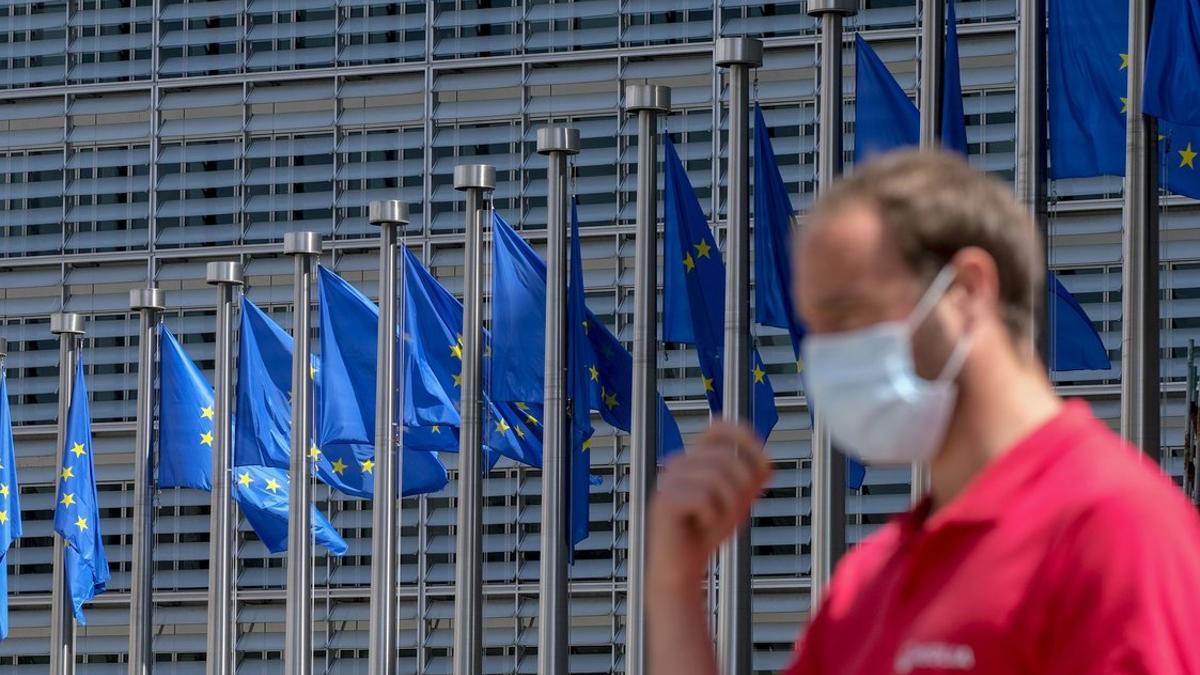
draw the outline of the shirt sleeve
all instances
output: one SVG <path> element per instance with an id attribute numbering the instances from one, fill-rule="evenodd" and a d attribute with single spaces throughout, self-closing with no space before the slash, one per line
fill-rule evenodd
<path id="1" fill-rule="evenodd" d="M 1063 674 L 1180 675 L 1200 672 L 1200 643 L 1190 634 L 1200 623 L 1200 605 L 1194 600 L 1200 596 L 1200 528 L 1194 515 L 1183 508 L 1162 510 L 1163 499 L 1140 499 L 1135 493 L 1114 496 L 1092 506 L 1065 526 L 1060 542 L 1047 561 L 1046 584 L 1033 603 L 1045 620 L 1035 654 L 1037 671 Z"/>

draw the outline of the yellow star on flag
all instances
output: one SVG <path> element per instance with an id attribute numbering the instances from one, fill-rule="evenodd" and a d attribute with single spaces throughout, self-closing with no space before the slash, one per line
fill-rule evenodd
<path id="1" fill-rule="evenodd" d="M 6 511 L 0 511 L 0 524 L 6 524 L 8 521 L 8 516 Z"/>
<path id="2" fill-rule="evenodd" d="M 75 477 L 73 471 L 72 467 L 64 467 L 61 474 L 61 478 L 65 480 L 65 479 L 69 479 Z"/>
<path id="3" fill-rule="evenodd" d="M 213 442 L 213 434 L 210 432 L 205 432 L 201 434 L 201 443 L 205 445 L 212 446 Z"/>
<path id="4" fill-rule="evenodd" d="M 9 496 L 9 488 L 7 484 L 0 483 L 0 496 L 7 497 Z"/>
<path id="5" fill-rule="evenodd" d="M 433 425 L 432 428 L 432 433 L 440 433 L 440 425 Z"/>
<path id="6" fill-rule="evenodd" d="M 212 420 L 214 417 L 214 406 L 201 407 L 200 415 L 203 419 L 207 419 Z"/>
<path id="7" fill-rule="evenodd" d="M 502 418 L 496 422 L 496 430 L 503 435 L 511 428 L 505 420 Z"/>
<path id="8" fill-rule="evenodd" d="M 606 396 L 604 400 L 605 405 L 611 410 L 618 406 L 618 400 L 615 392 Z"/>
<path id="9" fill-rule="evenodd" d="M 71 452 L 77 457 L 82 456 L 86 452 L 83 444 L 79 443 L 74 443 L 70 449 Z"/>
<path id="10" fill-rule="evenodd" d="M 515 432 L 518 437 L 523 439 L 525 437 L 525 433 L 523 431 L 520 427 L 516 427 L 518 428 L 515 428 Z"/>
<path id="11" fill-rule="evenodd" d="M 238 480 L 239 484 L 244 487 L 248 487 L 254 482 L 252 478 L 248 472 L 243 472 L 240 476 Z"/>
<path id="12" fill-rule="evenodd" d="M 372 473 L 374 464 L 373 460 L 368 459 L 360 461 L 361 470 L 363 474 Z"/>
<path id="13" fill-rule="evenodd" d="M 598 371 L 594 364 L 589 367 L 589 371 L 590 377 L 592 381 L 598 381 Z"/>
<path id="14" fill-rule="evenodd" d="M 1128 97 L 1119 97 L 1122 104 L 1121 112 L 1124 113 L 1128 112 Z"/>
<path id="15" fill-rule="evenodd" d="M 763 383 L 764 381 L 765 371 L 762 369 L 760 364 L 756 364 L 753 373 L 756 383 Z"/>
<path id="16" fill-rule="evenodd" d="M 686 271 L 691 272 L 694 268 L 696 263 L 689 252 L 685 257 L 683 261 Z"/>
<path id="17" fill-rule="evenodd" d="M 87 521 L 85 517 L 80 516 L 74 524 L 80 529 L 78 530 L 82 531 L 87 529 Z"/>
<path id="18" fill-rule="evenodd" d="M 310 458 L 315 461 L 318 460 L 321 455 L 320 449 L 314 444 L 310 449 L 309 454 Z"/>
<path id="19" fill-rule="evenodd" d="M 529 406 L 526 403 L 522 402 L 516 402 L 515 405 L 518 409 L 524 411 L 524 410 L 528 410 Z"/>
<path id="20" fill-rule="evenodd" d="M 581 447 L 582 450 L 586 450 L 590 449 L 591 445 L 591 439 L 589 438 L 585 439 Z"/>
<path id="21" fill-rule="evenodd" d="M 462 381 L 462 373 L 454 373 L 453 376 L 453 385 L 456 387 L 461 387 Z"/>
<path id="22" fill-rule="evenodd" d="M 702 380 L 705 392 L 715 391 L 713 379 L 702 375 Z"/>
<path id="23" fill-rule="evenodd" d="M 1119 69 L 1122 70 L 1128 69 L 1129 65 L 1129 53 L 1119 53 L 1120 59 L 1120 64 Z"/>
<path id="24" fill-rule="evenodd" d="M 275 494 L 279 489 L 280 485 L 277 481 L 272 478 L 267 478 L 265 489 Z"/>
<path id="25" fill-rule="evenodd" d="M 59 502 L 63 505 L 68 507 L 73 505 L 75 503 L 75 499 L 73 493 L 64 493 L 61 501 Z"/>
<path id="26" fill-rule="evenodd" d="M 526 422 L 536 426 L 540 423 L 537 418 L 530 413 L 526 413 L 525 418 Z"/>
<path id="27" fill-rule="evenodd" d="M 1194 162 L 1198 153 L 1194 151 L 1190 142 L 1183 150 L 1178 151 L 1181 157 L 1181 160 L 1179 166 L 1181 168 L 1185 167 L 1195 169 Z"/>
<path id="28" fill-rule="evenodd" d="M 706 258 L 710 256 L 711 247 L 706 241 L 702 240 L 699 244 L 695 244 L 694 246 L 697 250 L 697 256 L 702 258 Z"/>
<path id="29" fill-rule="evenodd" d="M 347 466 L 340 457 L 332 463 L 332 467 L 333 471 L 339 475 L 343 474 Z"/>
<path id="30" fill-rule="evenodd" d="M 463 352 L 461 342 L 454 344 L 450 345 L 450 349 L 453 357 L 461 360 L 463 356 Z"/>
<path id="31" fill-rule="evenodd" d="M 310 379 L 315 379 L 315 375 L 318 371 L 318 370 L 315 366 L 310 364 Z"/>

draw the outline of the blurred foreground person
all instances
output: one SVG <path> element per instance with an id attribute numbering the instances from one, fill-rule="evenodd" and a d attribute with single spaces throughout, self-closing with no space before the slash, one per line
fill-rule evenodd
<path id="1" fill-rule="evenodd" d="M 809 216 L 795 250 L 796 303 L 809 331 L 802 348 L 809 396 L 839 448 L 869 464 L 930 463 L 933 488 L 923 501 L 851 550 L 841 561 L 786 673 L 924 674 L 943 673 L 1200 673 L 1200 520 L 1172 482 L 1094 417 L 1086 404 L 1056 397 L 1032 343 L 1035 298 L 1043 298 L 1044 261 L 1033 222 L 1008 189 L 948 154 L 905 152 L 870 163 L 824 195 Z M 702 590 L 708 559 L 749 513 L 771 472 L 759 440 L 746 429 L 717 424 L 664 468 L 651 510 L 647 590 L 652 674 L 710 675 L 717 672 Z"/>

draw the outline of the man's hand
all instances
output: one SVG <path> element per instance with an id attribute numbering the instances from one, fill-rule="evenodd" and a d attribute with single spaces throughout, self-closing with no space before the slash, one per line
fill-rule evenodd
<path id="1" fill-rule="evenodd" d="M 745 522 L 753 505 L 770 476 L 770 466 L 761 441 L 754 432 L 743 427 L 717 421 L 698 438 L 689 450 L 674 457 L 666 463 L 650 506 L 647 572 L 647 588 L 652 604 L 654 596 L 670 595 L 695 593 L 703 580 L 709 559 L 723 541 Z"/>

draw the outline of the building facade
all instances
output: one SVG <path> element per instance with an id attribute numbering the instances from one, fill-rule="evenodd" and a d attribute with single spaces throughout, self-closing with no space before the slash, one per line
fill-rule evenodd
<path id="1" fill-rule="evenodd" d="M 546 159 L 535 152 L 535 129 L 552 122 L 580 128 L 583 151 L 572 160 L 572 190 L 579 198 L 589 306 L 624 340 L 630 339 L 636 129 L 619 108 L 625 83 L 666 84 L 673 88 L 674 111 L 664 118 L 720 239 L 724 215 L 725 91 L 710 54 L 716 36 L 762 37 L 766 56 L 753 79 L 795 207 L 802 215 L 814 193 L 816 23 L 804 14 L 805 0 L 292 0 L 9 0 L 0 10 L 0 330 L 10 343 L 8 363 L 26 534 L 10 553 L 12 634 L 0 647 L 0 671 L 39 673 L 47 668 L 58 366 L 47 317 L 58 310 L 83 313 L 103 529 L 114 576 L 109 590 L 92 604 L 77 637 L 82 673 L 123 673 L 128 631 L 137 315 L 128 310 L 128 290 L 154 284 L 166 291 L 166 322 L 211 377 L 216 291 L 203 282 L 206 262 L 236 259 L 245 265 L 247 295 L 289 328 L 292 261 L 281 252 L 285 232 L 314 229 L 326 240 L 322 261 L 374 298 L 377 278 L 377 233 L 365 220 L 368 200 L 398 197 L 410 202 L 413 218 L 403 239 L 453 292 L 461 291 L 463 200 L 451 185 L 454 165 L 483 162 L 498 168 L 494 206 L 540 248 L 546 233 Z M 777 468 L 766 497 L 753 513 L 754 669 L 769 673 L 782 667 L 809 609 L 809 418 L 787 338 L 774 329 L 755 327 L 782 414 L 768 446 Z M 1050 184 L 1051 264 L 1100 329 L 1114 363 L 1112 370 L 1055 374 L 1064 392 L 1089 399 L 1100 416 L 1116 424 L 1120 338 L 1120 179 L 1102 178 Z M 540 472 L 502 462 L 485 482 L 486 672 L 535 672 Z M 591 533 L 571 571 L 571 672 L 623 673 L 628 438 L 602 426 L 593 445 L 593 462 L 603 481 L 591 494 Z M 164 673 L 204 672 L 208 494 L 170 489 L 157 494 L 154 651 Z M 404 503 L 400 642 L 407 671 L 448 674 L 453 620 L 455 486 Z M 971 163 L 1010 181 L 1015 172 L 1016 0 L 963 0 L 957 4 Z M 319 487 L 318 503 L 350 543 L 349 555 L 317 559 L 316 671 L 366 674 L 371 503 L 338 497 Z M 1166 196 L 1162 203 L 1162 337 L 1165 465 L 1178 474 L 1185 348 L 1200 326 L 1200 213 L 1186 200 Z M 240 673 L 281 671 L 284 621 L 283 556 L 270 556 L 243 521 L 238 582 Z M 916 0 L 862 0 L 846 32 L 863 31 L 907 90 L 915 90 L 918 37 Z M 868 470 L 866 488 L 848 495 L 849 537 L 855 542 L 908 504 L 908 468 Z M 687 436 L 708 420 L 695 354 L 668 344 L 660 357 L 661 387 Z M 848 49 L 846 149 L 853 149 L 853 57 Z"/>

